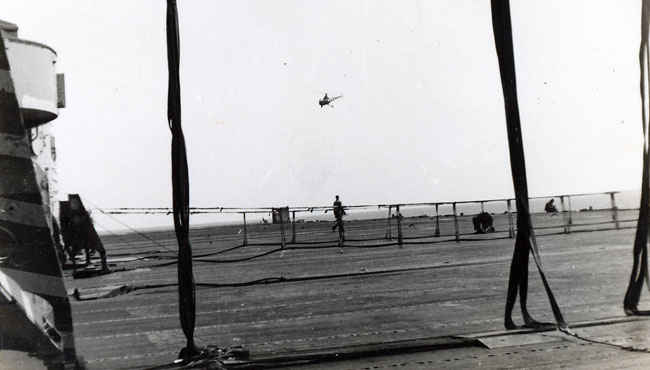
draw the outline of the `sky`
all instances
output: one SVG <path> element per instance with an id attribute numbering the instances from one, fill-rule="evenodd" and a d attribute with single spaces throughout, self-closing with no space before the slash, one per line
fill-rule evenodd
<path id="1" fill-rule="evenodd" d="M 509 197 L 513 195 L 501 85 L 492 32 L 489 0 L 417 1 L 226 1 L 180 0 L 179 4 L 183 125 L 187 142 L 192 206 L 264 207 L 330 204 L 338 193 L 345 204 L 446 201 Z M 66 74 L 66 106 L 55 121 L 60 194 L 77 193 L 98 207 L 171 207 L 170 134 L 166 120 L 167 74 L 164 0 L 113 1 L 23 0 L 1 4 L 1 18 L 19 25 L 19 37 L 44 43 L 58 51 L 58 71 Z M 518 91 L 530 195 L 534 196 L 640 188 L 642 148 L 638 55 L 641 1 L 511 1 Z M 318 100 L 325 93 L 344 96 L 330 107 L 319 108 Z M 124 219 L 135 226 L 142 221 Z"/>

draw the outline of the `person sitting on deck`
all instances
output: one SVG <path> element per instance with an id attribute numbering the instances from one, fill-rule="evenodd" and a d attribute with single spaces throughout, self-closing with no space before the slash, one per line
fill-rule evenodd
<path id="1" fill-rule="evenodd" d="M 493 218 L 488 212 L 482 212 L 472 218 L 472 220 L 474 225 L 475 233 L 480 234 L 478 233 L 483 233 L 494 232 L 495 230 L 493 226 Z"/>
<path id="2" fill-rule="evenodd" d="M 550 213 L 553 215 L 557 214 L 558 212 L 558 211 L 554 204 L 554 200 L 552 197 L 545 205 L 545 212 Z"/>

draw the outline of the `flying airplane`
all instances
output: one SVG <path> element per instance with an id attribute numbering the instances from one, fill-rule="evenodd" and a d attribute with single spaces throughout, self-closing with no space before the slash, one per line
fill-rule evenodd
<path id="1" fill-rule="evenodd" d="M 342 95 L 336 96 L 331 98 L 329 97 L 328 96 L 326 92 L 323 98 L 319 100 L 319 104 L 321 108 L 326 105 L 328 105 L 334 101 L 342 97 Z"/>

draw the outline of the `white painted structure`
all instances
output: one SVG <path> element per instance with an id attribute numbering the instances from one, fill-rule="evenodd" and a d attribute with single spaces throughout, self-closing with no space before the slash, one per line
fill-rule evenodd
<path id="1" fill-rule="evenodd" d="M 58 194 L 56 160 L 56 145 L 50 122 L 58 116 L 58 109 L 65 106 L 63 75 L 57 75 L 56 70 L 57 53 L 50 47 L 43 44 L 18 38 L 18 27 L 14 24 L 8 22 L 0 21 L 0 29 L 6 41 L 7 55 L 9 61 L 17 99 L 20 106 L 25 126 L 31 129 L 32 146 L 35 156 L 35 161 L 39 166 L 38 170 L 45 181 L 40 182 L 44 185 L 43 193 L 49 200 L 49 210 L 58 218 Z"/>

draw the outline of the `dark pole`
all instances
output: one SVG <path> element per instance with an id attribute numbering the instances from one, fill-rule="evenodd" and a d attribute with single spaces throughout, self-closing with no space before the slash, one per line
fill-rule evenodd
<path id="1" fill-rule="evenodd" d="M 491 0 L 493 31 L 499 66 L 504 103 L 510 160 L 517 211 L 517 231 L 513 257 L 511 264 L 505 313 L 505 325 L 507 329 L 515 328 L 511 315 L 518 292 L 523 318 L 527 326 L 533 326 L 540 325 L 530 315 L 527 309 L 528 270 L 528 258 L 531 251 L 550 302 L 557 324 L 561 327 L 566 327 L 566 324 L 543 271 L 530 216 L 525 162 L 517 95 L 514 52 L 509 0 Z"/>
<path id="2" fill-rule="evenodd" d="M 644 282 L 648 282 L 648 251 L 647 247 L 648 239 L 648 226 L 650 219 L 649 209 L 650 201 L 650 154 L 648 146 L 648 124 L 646 106 L 648 99 L 646 85 L 648 79 L 650 58 L 648 42 L 650 25 L 650 1 L 642 0 L 641 39 L 639 53 L 640 77 L 640 91 L 642 107 L 643 157 L 641 196 L 633 252 L 633 265 L 627 290 L 624 299 L 624 312 L 629 315 L 650 315 L 650 311 L 638 311 L 638 306 Z"/>
<path id="3" fill-rule="evenodd" d="M 173 203 L 173 215 L 175 231 L 178 244 L 178 277 L 179 311 L 182 330 L 186 338 L 186 347 L 181 350 L 179 357 L 187 360 L 199 353 L 194 343 L 195 313 L 195 287 L 192 266 L 192 251 L 189 236 L 189 178 L 185 144 L 181 121 L 180 73 L 179 69 L 180 47 L 177 6 L 175 0 L 167 0 L 166 28 L 169 78 L 168 83 L 168 122 L 172 137 L 171 147 Z"/>

